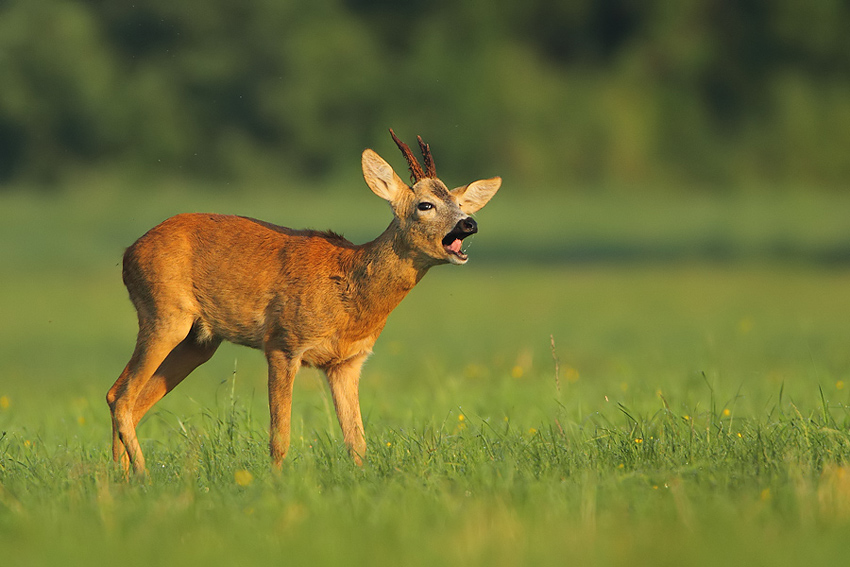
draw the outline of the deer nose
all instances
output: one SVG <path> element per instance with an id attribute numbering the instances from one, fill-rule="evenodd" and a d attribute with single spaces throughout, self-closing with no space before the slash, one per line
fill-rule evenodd
<path id="1" fill-rule="evenodd" d="M 478 230 L 476 221 L 470 217 L 462 219 L 457 223 L 456 228 L 462 232 L 466 234 L 475 234 Z"/>

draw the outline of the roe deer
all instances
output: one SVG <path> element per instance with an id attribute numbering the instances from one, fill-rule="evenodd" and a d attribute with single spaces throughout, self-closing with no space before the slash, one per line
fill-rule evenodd
<path id="1" fill-rule="evenodd" d="M 429 146 L 418 138 L 425 165 L 424 170 L 410 149 L 389 130 L 411 169 L 412 187 L 405 183 L 377 153 L 367 148 L 362 155 L 362 171 L 369 189 L 390 203 L 394 217 L 386 230 L 373 241 L 356 246 L 333 232 L 293 230 L 246 217 L 206 214 L 179 214 L 151 229 L 124 252 L 122 277 L 138 315 L 139 329 L 135 350 L 125 368 L 106 396 L 112 414 L 112 454 L 128 470 L 143 474 L 146 467 L 135 429 L 144 414 L 198 366 L 209 360 L 223 340 L 263 350 L 268 362 L 270 421 L 270 453 L 273 464 L 279 468 L 290 444 L 291 399 L 295 374 L 302 364 L 321 368 L 326 375 L 345 442 L 353 459 L 360 465 L 366 449 L 358 395 L 360 371 L 390 313 L 432 266 L 445 263 L 464 264 L 468 260 L 460 241 L 477 231 L 477 223 L 469 216 L 484 206 L 501 186 L 500 177 L 475 181 L 450 191 L 437 177 Z"/>

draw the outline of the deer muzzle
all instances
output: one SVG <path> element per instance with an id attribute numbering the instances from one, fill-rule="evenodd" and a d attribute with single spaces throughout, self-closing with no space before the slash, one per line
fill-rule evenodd
<path id="1" fill-rule="evenodd" d="M 442 239 L 442 243 L 447 253 L 456 258 L 462 263 L 466 261 L 468 257 L 462 250 L 462 240 L 478 231 L 477 222 L 469 216 L 458 221 L 454 228 Z"/>

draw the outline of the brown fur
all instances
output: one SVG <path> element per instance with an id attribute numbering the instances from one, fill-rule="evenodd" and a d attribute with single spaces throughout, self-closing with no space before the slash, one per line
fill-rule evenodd
<path id="1" fill-rule="evenodd" d="M 361 368 L 392 311 L 432 265 L 465 262 L 465 257 L 449 254 L 440 240 L 463 218 L 481 208 L 499 188 L 500 178 L 478 181 L 449 192 L 438 179 L 427 179 L 409 188 L 372 149 L 363 152 L 363 175 L 372 191 L 389 201 L 395 216 L 387 229 L 373 241 L 358 246 L 331 232 L 293 230 L 250 218 L 209 214 L 179 214 L 154 227 L 125 251 L 122 277 L 138 314 L 139 332 L 135 350 L 126 367 L 107 395 L 113 422 L 113 458 L 141 474 L 145 469 L 144 458 L 134 430 L 144 414 L 200 364 L 208 360 L 223 340 L 263 350 L 269 363 L 270 451 L 274 465 L 280 466 L 289 446 L 290 416 L 293 379 L 300 365 L 318 366 L 326 374 L 345 442 L 356 462 L 361 463 L 366 448 L 357 392 Z M 416 208 L 424 200 L 434 204 L 427 212 Z"/>

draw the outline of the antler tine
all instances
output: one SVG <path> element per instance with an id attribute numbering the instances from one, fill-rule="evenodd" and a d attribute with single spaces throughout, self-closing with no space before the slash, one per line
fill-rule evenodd
<path id="1" fill-rule="evenodd" d="M 408 162 L 411 178 L 414 183 L 427 176 L 426 175 L 421 166 L 409 147 L 396 136 L 392 129 L 389 129 L 392 137 L 396 144 L 399 148 Z"/>
<path id="2" fill-rule="evenodd" d="M 429 145 L 424 143 L 421 136 L 417 136 L 418 142 L 423 156 L 425 168 L 425 176 L 429 178 L 436 178 L 435 166 Z"/>

